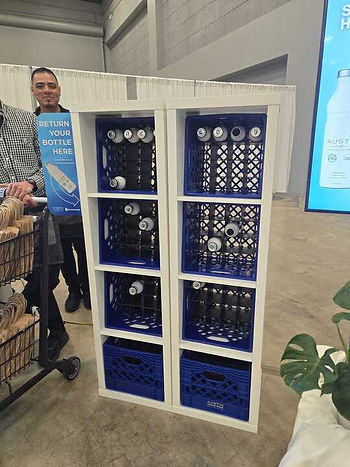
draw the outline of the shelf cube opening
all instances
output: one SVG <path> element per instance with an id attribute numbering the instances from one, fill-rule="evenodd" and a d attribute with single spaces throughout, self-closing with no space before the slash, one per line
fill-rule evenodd
<path id="1" fill-rule="evenodd" d="M 100 118 L 96 120 L 98 183 L 98 190 L 101 192 L 109 192 L 113 193 L 120 190 L 131 193 L 157 193 L 156 149 L 154 131 L 155 125 L 153 117 L 140 117 L 138 118 Z M 118 177 L 122 179 L 122 183 L 118 185 L 115 181 Z M 124 135 L 129 131 L 126 136 L 132 136 L 128 140 Z M 138 135 L 145 136 L 142 140 Z"/>
<path id="2" fill-rule="evenodd" d="M 260 220 L 260 205 L 227 204 L 183 202 L 183 225 L 182 268 L 183 272 L 192 273 L 198 273 L 244 279 L 255 280 L 257 267 L 259 226 Z"/>
<path id="3" fill-rule="evenodd" d="M 112 390 L 119 391 L 143 397 L 164 401 L 164 383 L 162 346 L 153 344 L 109 337 L 103 345 L 105 375 L 106 387 Z"/>
<path id="4" fill-rule="evenodd" d="M 105 272 L 105 324 L 107 328 L 118 329 L 162 336 L 161 292 L 161 281 L 159 277 L 140 275 Z"/>
<path id="5" fill-rule="evenodd" d="M 247 288 L 237 287 L 232 286 L 188 281 L 184 281 L 183 320 L 183 338 L 187 340 L 252 352 L 253 342 L 255 290 Z"/>
<path id="6" fill-rule="evenodd" d="M 100 199 L 99 204 L 100 253 L 100 257 L 101 263 L 158 269 L 160 265 L 159 248 L 158 213 L 157 202 L 149 200 L 138 200 Z M 127 207 L 135 208 L 135 212 L 130 214 L 126 212 Z"/>
<path id="7" fill-rule="evenodd" d="M 189 351 L 184 351 L 181 357 L 180 368 L 181 376 L 181 403 L 186 406 L 248 421 L 249 417 L 250 387 L 251 375 L 251 363 L 240 361 L 227 358 Z"/>
<path id="8" fill-rule="evenodd" d="M 185 152 L 185 164 L 184 191 L 185 195 L 194 195 L 231 196 L 253 198 L 260 198 L 262 189 L 266 125 L 267 118 L 265 114 L 225 114 L 220 115 L 210 115 L 190 116 L 186 117 Z"/>

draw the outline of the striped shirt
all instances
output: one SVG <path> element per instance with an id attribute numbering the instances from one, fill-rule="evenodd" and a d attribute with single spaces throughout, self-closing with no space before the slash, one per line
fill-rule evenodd
<path id="1" fill-rule="evenodd" d="M 43 172 L 37 132 L 36 123 L 36 118 L 31 112 L 5 105 L 0 101 L 1 108 L 0 111 L 0 183 L 4 183 L 19 182 L 24 180 L 33 181 L 36 185 L 35 196 L 45 196 L 45 189 Z"/>

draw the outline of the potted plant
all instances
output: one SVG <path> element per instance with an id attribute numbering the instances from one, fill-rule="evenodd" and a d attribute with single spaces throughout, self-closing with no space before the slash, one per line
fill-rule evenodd
<path id="1" fill-rule="evenodd" d="M 332 400 L 338 412 L 345 420 L 339 420 L 344 425 L 350 428 L 350 343 L 347 345 L 340 328 L 341 321 L 350 321 L 350 312 L 339 312 L 332 316 L 332 322 L 336 325 L 338 334 L 341 344 L 341 349 L 337 348 L 328 348 L 321 357 L 317 350 L 315 339 L 307 334 L 300 334 L 293 337 L 288 343 L 281 359 L 280 374 L 286 384 L 300 395 L 305 391 L 317 389 L 321 390 L 321 395 L 326 394 L 331 394 Z M 343 309 L 350 310 L 350 282 L 347 282 L 336 294 L 333 299 L 336 304 Z M 343 350 L 345 354 L 344 360 L 336 364 L 332 358 L 332 354 L 340 350 Z"/>

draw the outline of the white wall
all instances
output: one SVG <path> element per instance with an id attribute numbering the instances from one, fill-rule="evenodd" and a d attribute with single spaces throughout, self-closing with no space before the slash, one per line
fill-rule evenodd
<path id="1" fill-rule="evenodd" d="M 101 5 L 91 2 L 79 0 L 0 0 L 0 59 L 2 63 L 26 65 L 38 64 L 55 67 L 71 68 L 96 71 L 103 71 L 104 67 L 102 43 L 102 38 L 96 35 L 102 36 L 102 26 L 103 22 Z"/>
<path id="2" fill-rule="evenodd" d="M 164 47 L 164 65 L 166 66 L 216 40 L 249 23 L 291 0 L 157 0 L 162 2 L 162 16 Z"/>
<path id="3" fill-rule="evenodd" d="M 134 18 L 129 28 L 122 32 L 110 47 L 109 49 L 107 65 L 108 66 L 107 70 L 117 73 L 141 75 L 149 75 L 149 46 L 148 35 L 147 14 L 146 10 L 144 10 Z"/>
<path id="4" fill-rule="evenodd" d="M 96 71 L 104 71 L 102 47 L 102 38 L 82 36 L 30 29 L 26 29 L 4 26 L 0 26 L 0 55 L 2 63 L 25 65 L 40 65 L 49 67 L 68 68 Z"/>
<path id="5" fill-rule="evenodd" d="M 234 82 L 241 83 L 250 83 L 271 84 L 282 85 L 286 84 L 287 67 L 288 59 L 287 55 L 277 59 L 271 60 L 255 66 L 244 69 L 234 73 L 231 73 L 222 77 L 219 77 L 218 81 Z"/>

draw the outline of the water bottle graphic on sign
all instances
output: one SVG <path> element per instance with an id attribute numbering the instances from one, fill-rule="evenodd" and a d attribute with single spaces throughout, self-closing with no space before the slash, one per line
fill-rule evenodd
<path id="1" fill-rule="evenodd" d="M 327 119 L 325 127 L 320 178 L 320 186 L 326 188 L 350 188 L 350 69 L 347 69 L 338 71 L 338 82 L 337 87 L 330 100 L 327 107 Z"/>

